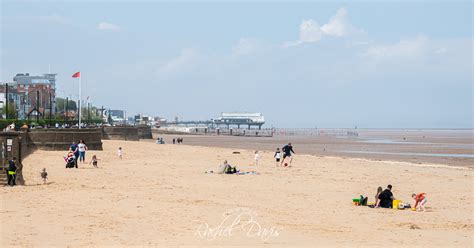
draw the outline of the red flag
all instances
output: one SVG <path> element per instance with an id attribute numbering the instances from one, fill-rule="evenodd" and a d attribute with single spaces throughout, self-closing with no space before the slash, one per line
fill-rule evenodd
<path id="1" fill-rule="evenodd" d="M 75 78 L 79 78 L 80 76 L 80 72 L 77 72 L 73 74 L 72 77 Z"/>

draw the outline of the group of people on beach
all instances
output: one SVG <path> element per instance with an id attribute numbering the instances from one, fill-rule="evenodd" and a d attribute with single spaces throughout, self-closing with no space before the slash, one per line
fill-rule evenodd
<path id="1" fill-rule="evenodd" d="M 279 147 L 278 149 L 277 147 L 273 157 L 274 157 L 276 164 L 277 167 L 282 166 L 286 166 L 291 167 L 291 164 L 293 160 L 292 154 L 295 154 L 291 142 L 282 147 L 281 152 Z M 260 158 L 260 156 L 259 151 L 255 151 L 254 164 L 256 166 L 258 165 Z M 281 154 L 283 151 L 283 155 Z"/>
<path id="2" fill-rule="evenodd" d="M 279 148 L 277 148 L 275 154 L 274 153 L 274 157 L 276 160 L 276 166 L 287 166 L 291 167 L 291 164 L 293 160 L 292 154 L 296 154 L 293 149 L 292 143 L 290 142 L 282 147 L 283 155 L 283 157 L 281 157 L 281 153 Z M 289 164 L 285 162 L 285 160 L 289 160 Z"/>
<path id="3" fill-rule="evenodd" d="M 280 152 L 280 148 L 276 148 L 275 155 L 274 153 L 274 158 L 276 162 L 276 167 L 282 166 L 286 166 L 291 167 L 291 164 L 293 160 L 292 155 L 293 154 L 295 154 L 291 142 L 282 147 L 281 151 Z M 219 166 L 216 172 L 218 174 L 234 174 L 239 172 L 236 167 L 230 165 L 226 159 L 223 164 L 219 165 Z M 260 156 L 259 151 L 255 151 L 254 159 L 254 163 L 251 165 L 258 166 L 261 157 Z M 209 172 L 213 173 L 215 172 L 211 171 Z M 282 154 L 283 151 L 283 156 Z"/>
<path id="4" fill-rule="evenodd" d="M 78 164 L 82 161 L 82 164 L 86 163 L 86 151 L 89 149 L 83 139 L 78 142 L 73 142 L 69 147 L 67 157 L 65 157 L 66 164 L 66 168 L 78 168 Z M 99 160 L 96 155 L 93 155 L 89 164 L 91 164 L 96 168 L 98 168 L 98 160 Z"/>
<path id="5" fill-rule="evenodd" d="M 74 167 L 77 168 L 78 168 L 78 159 L 79 161 L 80 162 L 85 163 L 85 158 L 86 152 L 88 149 L 87 145 L 85 144 L 84 140 L 80 140 L 78 143 L 74 142 L 72 142 L 72 143 L 69 147 L 67 158 L 74 158 Z"/>
<path id="6" fill-rule="evenodd" d="M 183 143 L 183 138 L 173 138 L 172 141 L 173 144 L 177 144 L 175 143 L 179 144 Z"/>
<path id="7" fill-rule="evenodd" d="M 383 208 L 396 208 L 399 206 L 393 206 L 393 201 L 397 199 L 393 196 L 392 189 L 392 185 L 389 184 L 385 190 L 383 190 L 381 186 L 377 188 L 377 192 L 375 196 L 375 207 L 378 208 L 378 207 Z M 411 197 L 414 199 L 415 203 L 413 207 L 412 206 L 412 210 L 425 211 L 426 211 L 425 204 L 426 206 L 427 201 L 426 197 L 426 193 L 419 193 L 417 194 L 413 193 Z"/>

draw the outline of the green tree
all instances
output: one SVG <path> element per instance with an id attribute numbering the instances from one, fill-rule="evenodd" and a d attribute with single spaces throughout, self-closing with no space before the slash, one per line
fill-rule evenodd
<path id="1" fill-rule="evenodd" d="M 16 108 L 16 104 L 11 102 L 9 102 L 8 105 L 8 119 L 16 119 L 18 117 Z M 5 104 L 4 106 L 0 111 L 0 115 L 5 117 L 6 118 L 5 112 L 6 108 Z"/>
<path id="2" fill-rule="evenodd" d="M 63 112 L 65 110 L 66 100 L 67 99 L 57 97 L 56 100 L 56 104 L 58 112 Z M 75 101 L 71 100 L 69 100 L 68 103 L 68 110 L 71 111 L 76 111 L 77 109 L 77 105 Z"/>

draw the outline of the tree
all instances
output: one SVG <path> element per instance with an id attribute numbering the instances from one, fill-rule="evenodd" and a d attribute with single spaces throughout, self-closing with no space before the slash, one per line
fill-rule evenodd
<path id="1" fill-rule="evenodd" d="M 108 124 L 112 124 L 111 125 L 113 124 L 113 120 L 111 114 L 110 113 L 110 109 L 108 112 L 108 119 L 107 120 Z"/>
<path id="2" fill-rule="evenodd" d="M 56 100 L 56 106 L 59 112 L 61 112 L 65 111 L 66 99 L 57 97 Z M 77 105 L 75 101 L 71 100 L 69 100 L 68 103 L 68 110 L 71 111 L 76 111 L 77 109 Z"/>
<path id="3" fill-rule="evenodd" d="M 16 108 L 16 104 L 11 102 L 9 102 L 8 105 L 8 119 L 16 119 L 18 117 Z M 6 118 L 5 112 L 6 108 L 5 104 L 4 107 L 0 109 L 0 115 L 5 118 Z"/>

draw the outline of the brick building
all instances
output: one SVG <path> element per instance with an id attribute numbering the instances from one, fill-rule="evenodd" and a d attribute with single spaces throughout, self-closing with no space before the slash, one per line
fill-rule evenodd
<path id="1" fill-rule="evenodd" d="M 32 76 L 27 73 L 23 74 L 18 74 L 13 78 L 13 82 L 8 83 L 8 89 L 9 95 L 8 102 L 13 103 L 16 107 L 16 111 L 19 119 L 23 119 L 48 118 L 50 113 L 53 117 L 56 113 L 56 106 L 55 102 L 56 94 L 56 89 L 55 85 L 56 81 L 56 74 L 44 74 L 41 76 Z M 0 84 L 0 102 L 3 98 L 5 105 L 5 88 L 6 84 Z"/>

